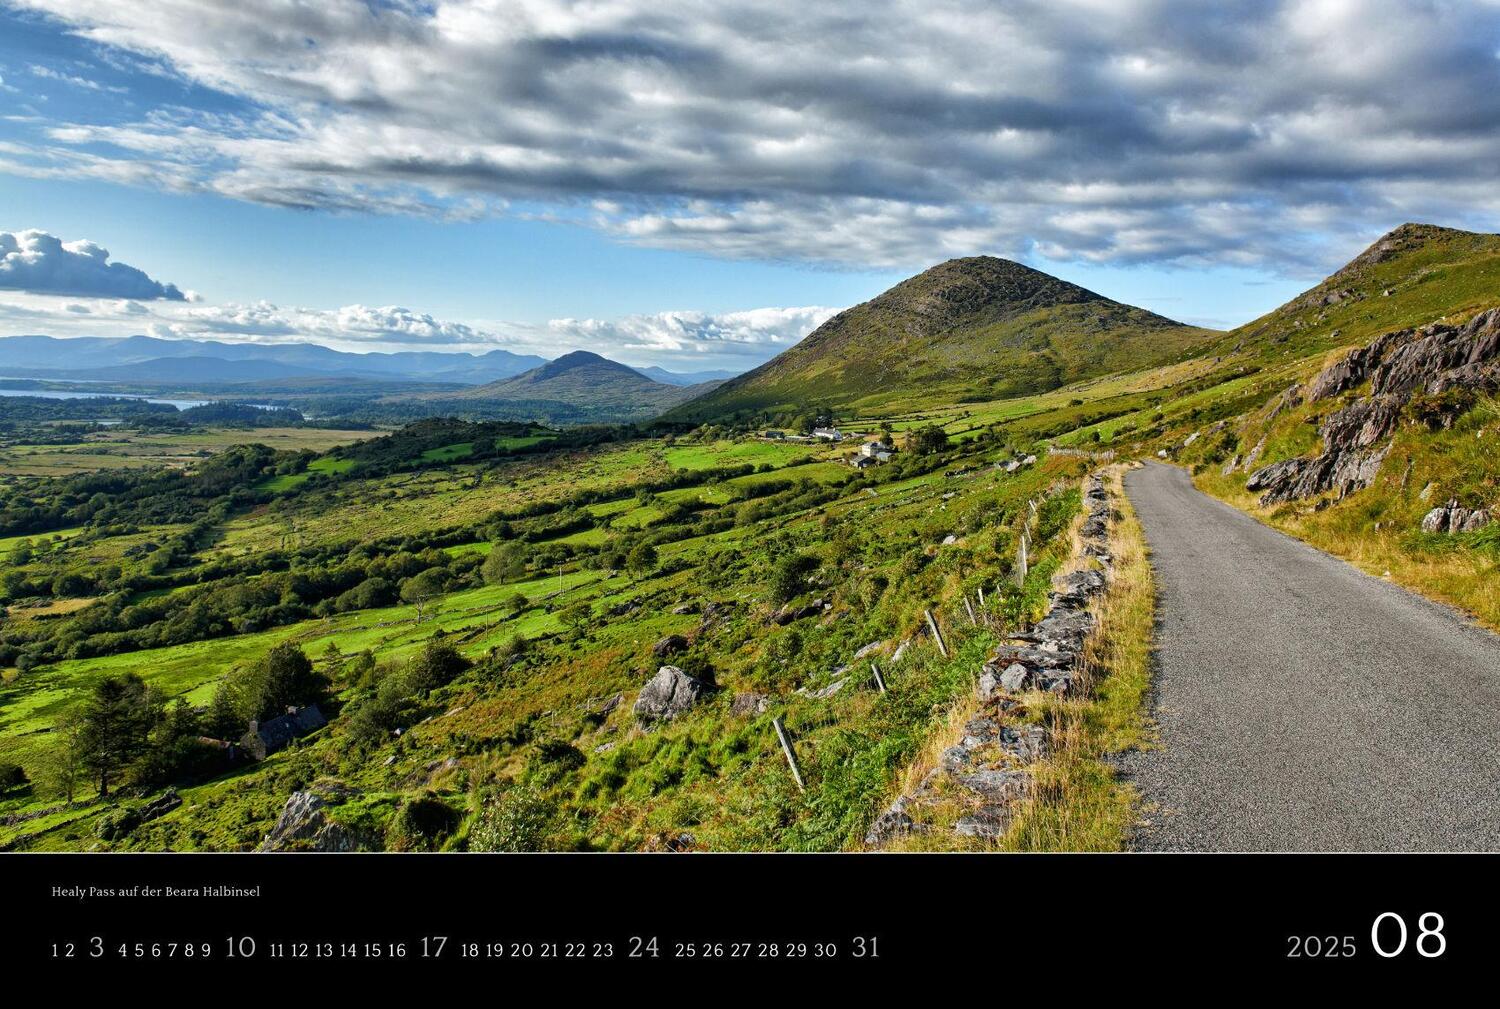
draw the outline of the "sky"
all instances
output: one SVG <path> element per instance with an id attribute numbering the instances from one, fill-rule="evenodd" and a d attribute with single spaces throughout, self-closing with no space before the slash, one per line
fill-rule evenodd
<path id="1" fill-rule="evenodd" d="M 130 0 L 0 0 L 0 334 L 150 335 L 272 342 L 312 340 L 345 350 L 508 350 L 552 356 L 577 348 L 681 371 L 749 368 L 784 349 L 831 315 L 942 259 L 979 253 L 1005 256 L 1182 321 L 1227 328 L 1257 317 L 1329 274 L 1384 232 L 1407 220 L 1500 231 L 1500 0 L 1224 0 L 1211 4 L 1173 0 L 871 0 L 852 6 L 768 0 Z"/>

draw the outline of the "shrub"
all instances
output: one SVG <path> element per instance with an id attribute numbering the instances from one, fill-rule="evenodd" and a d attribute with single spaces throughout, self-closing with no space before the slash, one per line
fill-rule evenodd
<path id="1" fill-rule="evenodd" d="M 478 823 L 469 836 L 469 849 L 475 851 L 506 852 L 525 852 L 545 850 L 551 822 L 556 812 L 555 805 L 538 790 L 529 786 L 516 786 L 506 790 L 486 805 Z"/>
<path id="2" fill-rule="evenodd" d="M 441 845 L 442 841 L 456 831 L 461 821 L 461 814 L 435 796 L 428 795 L 404 802 L 392 818 L 387 830 L 387 848 L 396 851 L 414 851 L 433 850 Z"/>
<path id="3" fill-rule="evenodd" d="M 23 786 L 28 783 L 28 778 L 23 768 L 19 765 L 7 763 L 0 763 L 0 792 Z"/>
<path id="4" fill-rule="evenodd" d="M 453 645 L 443 638 L 434 636 L 427 644 L 422 651 L 409 660 L 406 669 L 406 686 L 413 693 L 427 692 L 447 684 L 472 666 L 472 662 L 459 653 Z"/>

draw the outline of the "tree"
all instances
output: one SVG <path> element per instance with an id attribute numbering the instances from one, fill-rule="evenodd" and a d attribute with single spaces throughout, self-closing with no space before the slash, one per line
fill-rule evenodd
<path id="1" fill-rule="evenodd" d="M 428 602 L 441 596 L 446 586 L 446 579 L 442 570 L 437 568 L 429 568 L 402 582 L 400 594 L 402 601 L 416 606 L 418 623 L 422 621 L 424 608 Z"/>
<path id="2" fill-rule="evenodd" d="M 634 577 L 639 578 L 649 574 L 655 570 L 659 560 L 657 550 L 649 543 L 641 543 L 630 551 L 626 559 L 626 568 Z"/>
<path id="3" fill-rule="evenodd" d="M 272 648 L 260 662 L 250 670 L 247 685 L 247 707 L 252 718 L 263 719 L 279 716 L 289 708 L 324 701 L 329 687 L 327 678 L 316 671 L 305 653 L 293 642 L 285 642 Z"/>
<path id="4" fill-rule="evenodd" d="M 45 752 L 39 767 L 39 781 L 49 793 L 60 796 L 69 804 L 73 802 L 78 784 L 84 772 L 82 757 L 82 730 L 83 722 L 80 711 L 75 709 L 64 713 L 59 719 L 50 735 L 54 745 Z"/>
<path id="5" fill-rule="evenodd" d="M 524 548 L 519 542 L 511 541 L 495 545 L 481 567 L 481 573 L 487 584 L 502 584 L 509 580 L 523 576 L 525 571 L 525 561 Z"/>
<path id="6" fill-rule="evenodd" d="M 593 612 L 591 604 L 586 600 L 580 600 L 565 607 L 559 614 L 560 621 L 573 633 L 577 634 L 592 620 Z"/>
<path id="7" fill-rule="evenodd" d="M 156 691 L 148 687 L 138 675 L 132 673 L 116 677 L 108 677 L 98 683 L 83 710 L 80 742 L 83 767 L 97 779 L 100 798 L 107 798 L 110 784 L 117 779 L 146 751 L 152 730 L 161 717 L 161 701 Z"/>
<path id="8" fill-rule="evenodd" d="M 946 450 L 949 446 L 948 433 L 940 426 L 933 424 L 929 424 L 913 432 L 910 438 L 910 447 L 915 454 L 926 455 L 939 453 Z"/>
<path id="9" fill-rule="evenodd" d="M 203 746 L 198 740 L 202 732 L 199 714 L 186 700 L 179 698 L 166 712 L 154 731 L 148 748 L 137 768 L 137 778 L 149 782 L 164 782 L 192 776 L 209 768 L 218 752 L 212 748 Z"/>

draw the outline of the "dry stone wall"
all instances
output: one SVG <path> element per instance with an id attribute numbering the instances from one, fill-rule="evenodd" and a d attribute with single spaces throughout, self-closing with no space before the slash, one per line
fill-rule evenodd
<path id="1" fill-rule="evenodd" d="M 1080 532 L 1082 555 L 1098 563 L 1062 577 L 1049 597 L 1049 611 L 1034 626 L 1002 643 L 981 667 L 976 690 L 981 710 L 963 726 L 960 739 L 942 753 L 938 763 L 911 792 L 902 795 L 873 822 L 864 840 L 867 847 L 881 849 L 900 837 L 930 832 L 935 828 L 922 822 L 922 814 L 956 791 L 969 809 L 951 828 L 955 837 L 1000 838 L 1010 827 L 1016 806 L 1032 793 L 1032 765 L 1050 754 L 1052 743 L 1047 727 L 1023 722 L 1023 693 L 1035 689 L 1065 694 L 1078 688 L 1084 644 L 1096 625 L 1088 604 L 1107 588 L 1114 563 L 1108 548 L 1108 530 L 1115 513 L 1101 476 L 1089 476 L 1083 500 L 1086 513 Z"/>

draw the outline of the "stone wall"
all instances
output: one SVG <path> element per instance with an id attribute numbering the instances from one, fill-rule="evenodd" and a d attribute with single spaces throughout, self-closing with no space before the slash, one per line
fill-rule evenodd
<path id="1" fill-rule="evenodd" d="M 963 726 L 960 740 L 943 751 L 938 763 L 911 792 L 902 795 L 873 822 L 865 838 L 866 847 L 879 849 L 899 838 L 936 829 L 920 821 L 922 813 L 956 792 L 970 809 L 951 827 L 956 840 L 963 837 L 1000 838 L 1010 827 L 1016 806 L 1032 793 L 1032 765 L 1051 752 L 1050 732 L 1043 726 L 1024 722 L 1023 694 L 1033 689 L 1066 694 L 1078 688 L 1084 644 L 1096 625 L 1088 604 L 1107 587 L 1114 562 L 1108 551 L 1108 530 L 1115 513 L 1101 476 L 1088 476 L 1083 501 L 1086 514 L 1080 533 L 1082 555 L 1098 564 L 1060 577 L 1045 616 L 1033 626 L 1003 642 L 980 668 L 976 692 L 981 710 Z"/>

